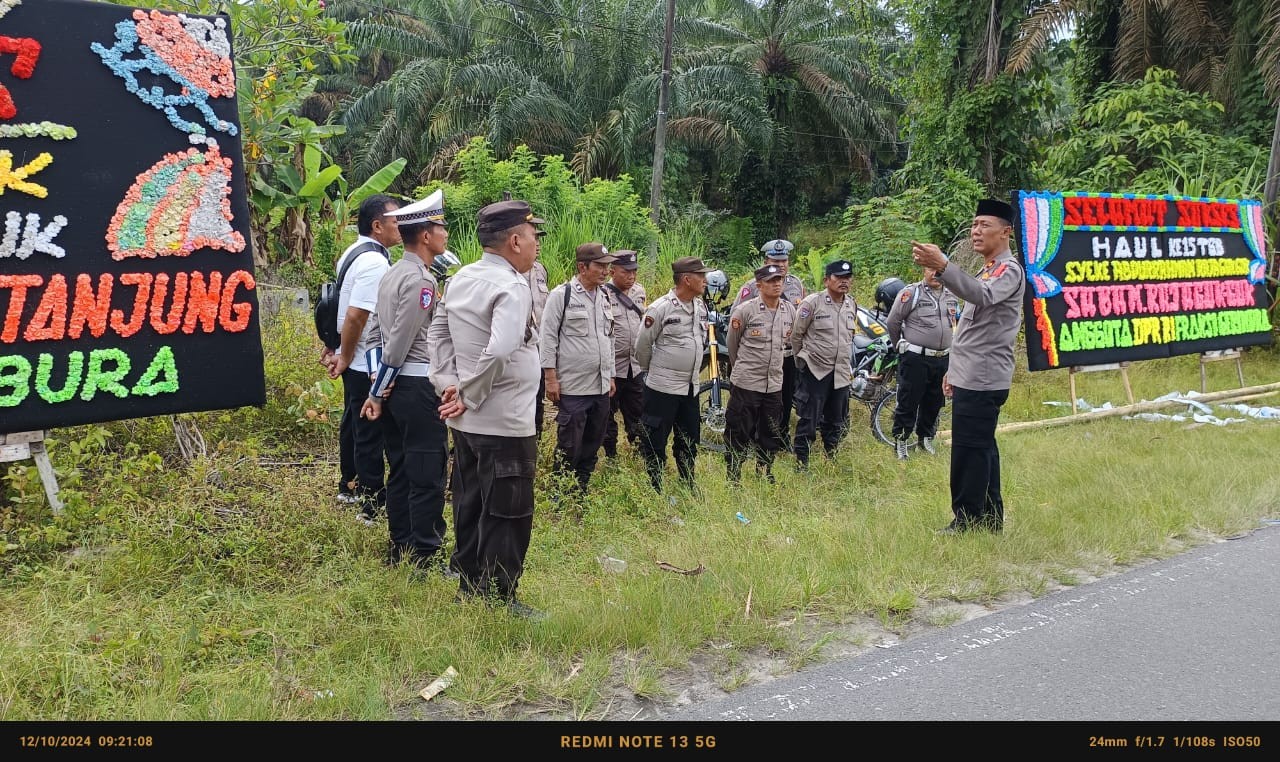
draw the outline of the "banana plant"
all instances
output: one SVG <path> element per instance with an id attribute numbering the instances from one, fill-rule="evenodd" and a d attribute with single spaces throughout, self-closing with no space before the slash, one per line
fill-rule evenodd
<path id="1" fill-rule="evenodd" d="M 337 125 L 318 125 L 302 117 L 291 117 L 298 140 L 293 161 L 273 166 L 269 178 L 264 172 L 254 175 L 250 197 L 255 219 L 255 247 L 259 254 L 259 265 L 268 269 L 292 263 L 313 266 L 314 227 L 332 221 L 341 230 L 350 225 L 350 212 L 368 195 L 385 191 L 404 169 L 408 162 L 404 159 L 394 160 L 376 172 L 364 183 L 349 194 L 343 168 L 334 163 L 322 146 L 323 141 L 342 133 L 345 128 Z"/>

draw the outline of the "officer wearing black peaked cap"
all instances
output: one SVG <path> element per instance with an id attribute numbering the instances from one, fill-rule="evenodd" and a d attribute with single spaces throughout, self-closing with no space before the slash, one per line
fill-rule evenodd
<path id="1" fill-rule="evenodd" d="M 944 393 L 953 398 L 953 428 L 950 483 L 954 519 L 942 532 L 949 534 L 978 529 L 999 533 L 1003 531 L 1004 509 L 1000 477 L 1000 459 L 995 433 L 1001 408 L 1008 397 L 1014 370 L 1014 344 L 1022 319 L 1022 303 L 1025 280 L 1023 266 L 1009 251 L 1014 213 L 1009 203 L 991 199 L 979 201 L 972 221 L 970 239 L 975 252 L 984 257 L 984 264 L 976 277 L 949 265 L 948 259 L 937 245 L 913 241 L 913 259 L 917 264 L 935 271 L 939 280 L 966 303 L 953 336 L 949 368 L 943 383 Z"/>

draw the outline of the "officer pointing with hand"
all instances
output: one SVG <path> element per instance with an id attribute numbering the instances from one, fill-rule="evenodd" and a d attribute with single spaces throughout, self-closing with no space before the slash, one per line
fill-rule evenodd
<path id="1" fill-rule="evenodd" d="M 984 258 L 984 265 L 976 277 L 950 265 L 947 258 L 937 245 L 912 241 L 914 262 L 936 272 L 940 281 L 966 302 L 956 327 L 950 354 L 950 366 L 943 382 L 944 392 L 953 398 L 953 433 L 950 482 L 954 520 L 940 532 L 951 534 L 977 529 L 1003 532 L 1004 506 L 1001 492 L 999 451 L 995 437 L 1000 410 L 1008 397 L 1014 371 L 1014 345 L 1022 319 L 1022 305 L 1025 282 L 1024 268 L 1010 252 L 1014 208 L 1001 200 L 980 200 L 970 229 L 973 250 Z"/>

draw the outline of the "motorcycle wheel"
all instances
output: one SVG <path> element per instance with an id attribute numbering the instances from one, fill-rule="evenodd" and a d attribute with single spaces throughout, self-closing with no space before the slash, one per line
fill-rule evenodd
<path id="1" fill-rule="evenodd" d="M 897 389 L 895 388 L 877 401 L 872 411 L 871 422 L 874 437 L 880 442 L 890 446 L 894 444 L 892 432 L 897 403 Z M 937 425 L 937 431 L 949 431 L 951 427 L 951 399 L 945 399 L 944 404 L 939 413 Z M 918 447 L 918 442 L 913 437 L 908 447 Z"/>
<path id="2" fill-rule="evenodd" d="M 700 448 L 723 453 L 725 449 L 724 431 L 726 423 L 725 416 L 731 391 L 724 366 L 721 366 L 721 407 L 717 410 L 712 408 L 712 383 L 709 379 L 700 383 L 698 404 L 700 420 Z"/>

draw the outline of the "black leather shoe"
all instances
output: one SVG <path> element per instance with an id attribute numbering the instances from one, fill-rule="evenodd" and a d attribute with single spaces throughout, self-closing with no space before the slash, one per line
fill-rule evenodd
<path id="1" fill-rule="evenodd" d="M 950 524 L 943 528 L 936 531 L 937 535 L 954 535 L 963 533 L 969 531 L 972 527 L 970 524 L 957 522 L 957 520 L 953 520 Z"/>

